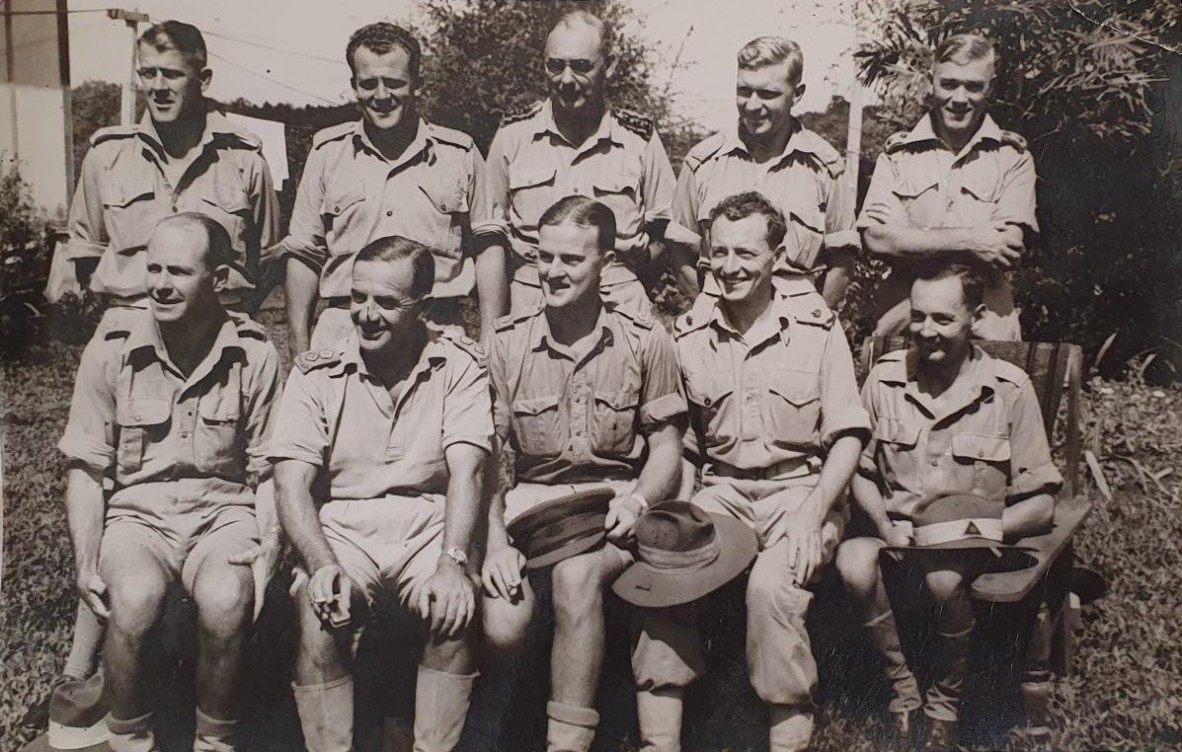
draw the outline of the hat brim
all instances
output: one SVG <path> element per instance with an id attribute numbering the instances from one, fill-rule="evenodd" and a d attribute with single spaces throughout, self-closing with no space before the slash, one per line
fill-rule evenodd
<path id="1" fill-rule="evenodd" d="M 515 539 L 527 536 L 536 529 L 568 515 L 580 513 L 607 513 L 610 501 L 617 495 L 610 487 L 604 486 L 557 497 L 533 506 L 508 523 L 507 532 Z"/>
<path id="2" fill-rule="evenodd" d="M 593 550 L 603 546 L 606 536 L 605 532 L 601 531 L 568 543 L 558 548 L 527 560 L 527 569 L 536 570 L 551 566 L 564 560 Z"/>
<path id="3" fill-rule="evenodd" d="M 710 513 L 717 535 L 720 549 L 718 558 L 706 567 L 688 572 L 672 572 L 654 567 L 642 561 L 636 562 L 615 580 L 612 586 L 613 592 L 627 603 L 644 608 L 665 608 L 693 602 L 711 593 L 735 579 L 752 563 L 758 552 L 758 541 L 753 531 L 742 522 L 731 517 Z"/>
<path id="4" fill-rule="evenodd" d="M 94 744 L 78 748 L 74 748 L 69 750 L 59 750 L 50 746 L 48 732 L 44 732 L 26 745 L 21 748 L 20 752 L 112 752 L 108 742 L 104 741 Z"/>
<path id="5" fill-rule="evenodd" d="M 1037 560 L 1032 553 L 1034 549 L 1024 546 L 1005 545 L 986 538 L 969 537 L 929 546 L 886 546 L 881 551 L 901 554 L 905 556 L 928 558 L 936 556 L 955 556 L 957 560 L 971 560 L 980 573 L 1015 571 L 1027 568 L 1036 564 Z"/>

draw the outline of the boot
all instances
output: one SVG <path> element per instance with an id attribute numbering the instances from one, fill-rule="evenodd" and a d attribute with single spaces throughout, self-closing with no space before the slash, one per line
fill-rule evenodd
<path id="1" fill-rule="evenodd" d="M 781 705 L 770 705 L 769 752 L 806 752 L 810 743 L 814 724 L 812 711 Z"/>
<path id="2" fill-rule="evenodd" d="M 964 683 L 968 668 L 973 627 L 972 622 L 967 628 L 951 634 L 939 631 L 943 642 L 943 673 L 927 692 L 925 712 L 928 723 L 927 742 L 924 749 L 936 752 L 955 749 L 955 745 L 959 702 L 963 694 Z"/>
<path id="3" fill-rule="evenodd" d="M 928 728 L 927 739 L 923 748 L 924 752 L 954 752 L 957 748 L 956 744 L 957 732 L 957 722 L 937 719 L 928 717 L 927 722 Z"/>
<path id="4" fill-rule="evenodd" d="M 237 751 L 236 740 L 238 720 L 221 720 L 210 717 L 197 706 L 196 711 L 196 732 L 193 747 L 193 752 L 233 752 Z"/>
<path id="5" fill-rule="evenodd" d="M 450 752 L 459 742 L 467 715 L 473 686 L 478 673 L 464 675 L 449 673 L 419 666 L 416 684 L 414 733 L 414 752 Z"/>
<path id="6" fill-rule="evenodd" d="M 111 752 L 160 752 L 152 727 L 153 712 L 149 712 L 137 718 L 125 720 L 117 719 L 111 715 L 107 715 L 107 724 L 110 735 L 108 742 Z"/>
<path id="7" fill-rule="evenodd" d="M 301 686 L 293 683 L 292 687 L 300 719 L 306 749 L 310 752 L 353 752 L 353 681 L 350 675 L 325 684 Z"/>
<path id="8" fill-rule="evenodd" d="M 922 700 L 916 679 L 908 667 L 902 649 L 893 612 L 889 610 L 867 622 L 864 626 L 871 641 L 882 657 L 886 665 L 886 673 L 892 684 L 894 695 L 888 706 L 895 730 L 901 739 L 909 739 L 913 731 L 913 716 L 922 706 Z"/>
<path id="9" fill-rule="evenodd" d="M 572 706 L 552 701 L 547 704 L 548 722 L 546 752 L 588 752 L 593 742 L 600 715 L 593 709 Z"/>
<path id="10" fill-rule="evenodd" d="M 641 743 L 641 752 L 680 752 L 681 748 L 680 742 L 683 704 L 681 687 L 669 687 L 656 690 L 637 692 L 637 705 Z"/>

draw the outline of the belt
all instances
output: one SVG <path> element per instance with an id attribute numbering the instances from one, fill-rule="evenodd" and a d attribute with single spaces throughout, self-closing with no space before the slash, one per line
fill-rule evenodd
<path id="1" fill-rule="evenodd" d="M 714 463 L 709 469 L 712 475 L 740 480 L 767 480 L 788 479 L 798 477 L 805 477 L 812 474 L 812 470 L 809 456 L 795 459 L 786 460 L 761 468 L 740 468 L 724 463 Z M 805 468 L 810 472 L 799 472 Z"/>

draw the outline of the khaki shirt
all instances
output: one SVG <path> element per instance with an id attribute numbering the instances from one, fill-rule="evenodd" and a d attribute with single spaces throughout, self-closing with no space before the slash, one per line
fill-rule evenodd
<path id="1" fill-rule="evenodd" d="M 254 505 L 253 487 L 271 471 L 264 455 L 280 393 L 279 356 L 261 326 L 241 317 L 228 316 L 219 330 L 211 351 L 187 379 L 171 361 L 150 310 L 102 327 L 84 350 L 76 378 L 68 422 L 58 448 L 70 459 L 115 478 L 115 490 L 108 502 L 109 508 L 159 513 L 167 502 L 197 509 L 231 504 Z"/>
<path id="2" fill-rule="evenodd" d="M 495 396 L 495 425 L 501 444 L 516 451 L 516 482 L 567 483 L 607 479 L 632 480 L 639 475 L 645 456 L 645 437 L 686 411 L 672 340 L 662 326 L 646 314 L 627 314 L 604 307 L 595 326 L 596 337 L 587 353 L 576 353 L 553 339 L 544 310 L 517 317 L 508 316 L 498 320 L 490 364 Z"/>
<path id="3" fill-rule="evenodd" d="M 807 314 L 785 297 L 776 296 L 769 312 L 743 335 L 730 324 L 721 305 L 715 302 L 704 317 L 694 311 L 679 318 L 675 326 L 676 345 L 690 410 L 690 426 L 685 435 L 686 454 L 708 474 L 729 475 L 746 471 L 768 471 L 759 474 L 761 479 L 778 480 L 817 474 L 826 451 L 840 435 L 852 432 L 867 434 L 871 425 L 859 402 L 852 357 L 843 331 L 832 312 L 820 306 Z"/>
<path id="4" fill-rule="evenodd" d="M 489 209 L 489 221 L 477 227 L 477 232 L 498 232 L 504 234 L 517 257 L 517 277 L 537 287 L 536 262 L 539 218 L 553 203 L 571 194 L 593 197 L 613 210 L 617 224 L 616 250 L 625 264 L 647 252 L 650 224 L 669 220 L 674 183 L 674 175 L 667 154 L 651 120 L 624 110 L 606 110 L 598 130 L 578 148 L 568 142 L 556 127 L 549 99 L 518 115 L 505 118 L 490 147 L 487 172 L 481 187 L 483 202 Z M 632 278 L 619 276 L 623 269 L 610 267 L 604 271 L 604 284 L 612 284 Z"/>
<path id="5" fill-rule="evenodd" d="M 1007 504 L 1044 493 L 1055 494 L 1063 481 L 1052 461 L 1037 397 L 1027 374 L 1013 364 L 992 357 L 973 346 L 970 362 L 946 394 L 950 402 L 942 412 L 936 412 L 929 397 L 919 391 L 915 375 L 915 355 L 900 350 L 883 356 L 868 375 L 861 396 L 874 426 L 872 439 L 863 452 L 860 473 L 877 480 L 890 514 L 910 518 L 932 500 L 947 494 L 972 493 Z"/>
<path id="6" fill-rule="evenodd" d="M 211 216 L 227 229 L 236 258 L 226 290 L 254 289 L 262 249 L 272 244 L 278 234 L 279 211 L 271 175 L 257 138 L 211 110 L 197 155 L 175 187 L 169 181 L 162 166 L 169 160 L 148 114 L 138 125 L 102 128 L 91 137 L 69 213 L 69 259 L 100 258 L 90 283 L 91 291 L 125 298 L 144 296 L 146 271 L 145 250 L 151 232 L 161 219 L 179 212 L 192 211 Z"/>
<path id="7" fill-rule="evenodd" d="M 353 260 L 359 250 L 375 239 L 397 235 L 419 242 L 432 250 L 436 263 L 434 297 L 453 297 L 469 294 L 475 278 L 471 263 L 464 263 L 469 254 L 472 218 L 484 216 L 477 205 L 477 190 L 485 165 L 471 138 L 462 132 L 421 121 L 414 140 L 396 160 L 387 160 L 369 139 L 361 120 L 326 128 L 315 135 L 298 190 L 288 234 L 278 251 L 305 261 L 320 271 L 319 296 L 326 298 L 350 295 Z"/>
<path id="8" fill-rule="evenodd" d="M 844 187 L 844 165 L 841 155 L 818 134 L 801 127 L 790 137 L 781 155 L 764 163 L 756 163 L 740 138 L 737 126 L 728 131 L 716 133 L 698 144 L 687 155 L 678 179 L 673 205 L 673 224 L 668 234 L 669 239 L 698 246 L 703 254 L 701 263 L 708 267 L 705 257 L 710 212 L 726 197 L 748 191 L 759 191 L 783 212 L 788 223 L 787 252 L 778 273 L 797 275 L 814 271 L 823 266 L 822 251 L 827 248 L 858 247 L 860 242 L 854 226 L 854 208 L 850 191 Z"/>
<path id="9" fill-rule="evenodd" d="M 492 426 L 492 403 L 487 369 L 482 352 L 473 341 L 453 331 L 428 329 L 428 342 L 395 403 L 386 387 L 368 371 L 354 335 L 334 347 L 300 354 L 286 386 L 276 432 L 267 457 L 273 462 L 291 458 L 320 467 L 329 500 L 378 498 L 388 495 L 446 495 L 449 477 L 445 452 L 453 444 L 466 443 L 491 452 Z"/>
<path id="10" fill-rule="evenodd" d="M 995 222 L 1011 224 L 1037 233 L 1035 165 L 1022 136 L 1001 129 L 988 114 L 971 140 L 959 153 L 954 153 L 935 135 L 930 115 L 922 118 L 910 132 L 896 133 L 888 139 L 883 153 L 879 156 L 857 226 L 861 231 L 877 223 L 865 213 L 873 205 L 888 209 L 895 223 L 921 228 L 961 228 Z M 908 296 L 914 273 L 909 266 L 895 261 L 881 293 L 883 311 Z M 1002 272 L 988 274 L 985 294 L 987 307 L 1004 315 L 1013 309 L 1012 288 Z"/>

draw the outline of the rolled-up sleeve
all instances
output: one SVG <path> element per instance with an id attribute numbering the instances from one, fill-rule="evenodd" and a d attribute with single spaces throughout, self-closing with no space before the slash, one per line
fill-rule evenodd
<path id="1" fill-rule="evenodd" d="M 509 447 L 509 438 L 512 428 L 510 402 L 506 371 L 506 362 L 504 354 L 505 342 L 501 337 L 497 336 L 493 340 L 489 364 L 489 374 L 492 388 L 493 408 L 493 423 L 495 434 L 501 447 Z"/>
<path id="2" fill-rule="evenodd" d="M 870 429 L 869 435 L 863 447 L 858 468 L 858 474 L 873 480 L 877 480 L 879 476 L 876 458 L 878 443 L 875 433 L 878 422 L 878 414 L 875 396 L 875 381 L 871 374 L 866 380 L 861 391 L 861 405 L 866 413 Z"/>
<path id="3" fill-rule="evenodd" d="M 503 130 L 498 130 L 490 146 L 487 160 L 477 184 L 472 219 L 472 231 L 478 235 L 490 234 L 504 236 L 507 240 L 509 229 L 509 206 L 507 136 Z"/>
<path id="4" fill-rule="evenodd" d="M 1002 184 L 993 219 L 999 222 L 1003 222 L 1023 227 L 1032 232 L 1038 232 L 1038 225 L 1036 217 L 1036 185 L 1037 179 L 1033 157 L 1028 152 L 1022 152 L 1011 167 L 1006 171 L 1002 178 Z"/>
<path id="5" fill-rule="evenodd" d="M 268 342 L 262 350 L 262 357 L 253 370 L 252 379 L 246 399 L 247 415 L 245 429 L 248 477 L 254 488 L 270 476 L 271 465 L 267 458 L 268 443 L 272 436 L 281 393 L 281 384 L 279 370 L 279 358 L 274 346 Z"/>
<path id="6" fill-rule="evenodd" d="M 67 425 L 57 448 L 71 460 L 83 464 L 96 473 L 103 473 L 113 466 L 116 458 L 115 389 L 107 369 L 112 365 L 106 361 L 108 356 L 117 357 L 118 349 L 100 336 L 91 340 L 85 349 L 77 372 Z"/>
<path id="7" fill-rule="evenodd" d="M 866 410 L 862 407 L 859 397 L 851 352 L 843 330 L 836 320 L 829 332 L 820 372 L 821 398 L 821 445 L 827 450 L 841 435 L 854 434 L 865 444 L 870 429 L 870 421 Z"/>
<path id="8" fill-rule="evenodd" d="M 831 181 L 826 208 L 824 245 L 826 249 L 855 248 L 860 247 L 860 238 L 855 226 L 854 191 L 848 171 L 843 171 L 835 180 Z"/>
<path id="9" fill-rule="evenodd" d="M 81 174 L 72 200 L 68 218 L 69 242 L 66 251 L 66 258 L 71 261 L 87 258 L 98 258 L 102 256 L 109 242 L 103 219 L 103 208 L 99 184 L 102 169 L 93 146 L 84 159 L 80 170 Z"/>
<path id="10" fill-rule="evenodd" d="M 313 148 L 306 161 L 293 208 L 287 237 L 282 241 L 282 255 L 297 258 L 318 270 L 322 269 L 328 257 L 326 234 L 322 216 L 322 207 L 324 196 L 324 175 L 327 157 L 324 149 Z"/>
<path id="11" fill-rule="evenodd" d="M 869 188 L 863 202 L 862 211 L 856 223 L 857 229 L 861 230 L 880 223 L 868 215 L 867 210 L 873 207 L 885 209 L 890 216 L 906 216 L 905 208 L 894 191 L 897 184 L 897 177 L 894 166 L 888 155 L 884 153 L 878 157 Z"/>
<path id="12" fill-rule="evenodd" d="M 271 169 L 260 152 L 254 161 L 248 181 L 253 227 L 248 239 L 247 264 L 252 274 L 256 272 L 256 266 L 278 260 L 265 254 L 277 241 L 279 234 L 279 209 L 278 198 L 274 188 Z"/>
<path id="13" fill-rule="evenodd" d="M 671 210 L 671 221 L 666 230 L 665 239 L 697 248 L 701 245 L 701 237 L 698 231 L 697 216 L 697 197 L 696 178 L 693 171 L 688 164 L 683 164 L 674 189 Z"/>
<path id="14" fill-rule="evenodd" d="M 674 344 L 669 334 L 661 325 L 657 323 L 642 341 L 641 357 L 644 370 L 639 415 L 642 431 L 652 433 L 665 424 L 686 413 L 687 405 L 681 380 Z"/>
<path id="15" fill-rule="evenodd" d="M 493 404 L 492 391 L 487 368 L 471 360 L 452 364 L 448 387 L 444 398 L 442 436 L 442 446 L 445 450 L 452 445 L 465 442 L 491 453 L 493 432 Z"/>
<path id="16" fill-rule="evenodd" d="M 285 459 L 299 460 L 319 467 L 323 466 L 329 445 L 328 416 L 323 394 L 317 379 L 303 373 L 297 368 L 293 368 L 283 391 L 271 441 L 267 442 L 266 457 L 272 464 Z"/>
<path id="17" fill-rule="evenodd" d="M 647 142 L 643 156 L 644 184 L 644 220 L 646 225 L 668 222 L 671 218 L 675 183 L 675 177 L 666 151 L 658 134 L 654 131 L 652 138 Z"/>
<path id="18" fill-rule="evenodd" d="M 1027 381 L 1019 385 L 1017 396 L 1010 405 L 1009 412 L 1011 455 L 1011 485 L 1007 499 L 1008 504 L 1040 494 L 1055 494 L 1062 485 L 1062 477 L 1053 463 L 1037 397 L 1031 383 Z"/>

